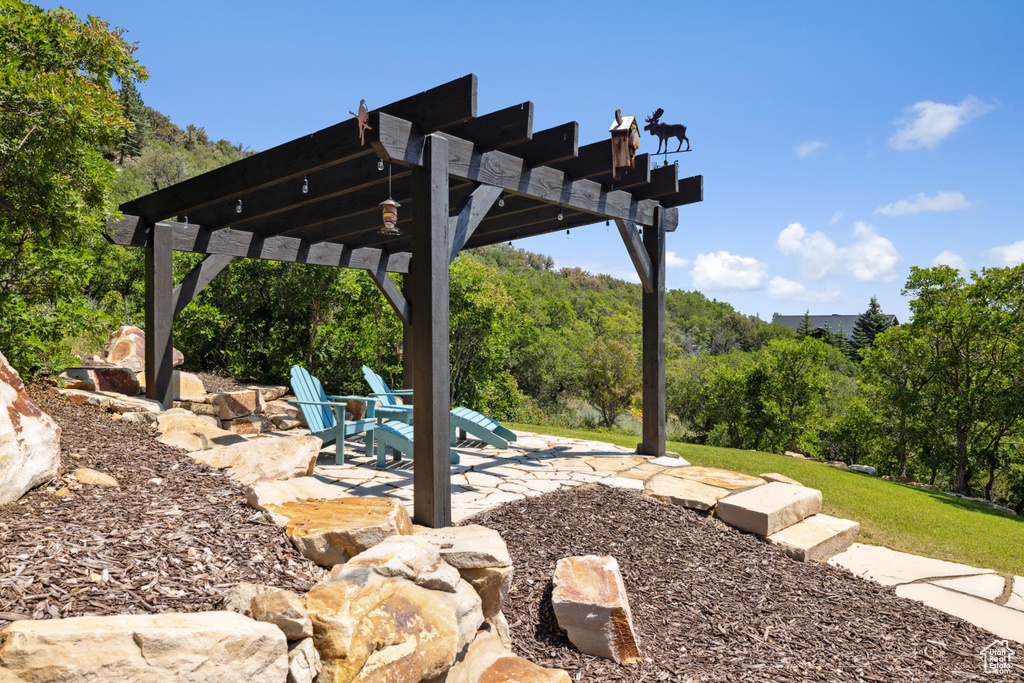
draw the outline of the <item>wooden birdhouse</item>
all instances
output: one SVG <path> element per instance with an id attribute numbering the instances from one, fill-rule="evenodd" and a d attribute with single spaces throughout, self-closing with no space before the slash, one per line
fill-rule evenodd
<path id="1" fill-rule="evenodd" d="M 634 168 L 635 154 L 640 142 L 640 130 L 634 116 L 622 115 L 620 110 L 615 111 L 615 121 L 610 129 L 612 137 L 612 159 L 614 171 Z"/>

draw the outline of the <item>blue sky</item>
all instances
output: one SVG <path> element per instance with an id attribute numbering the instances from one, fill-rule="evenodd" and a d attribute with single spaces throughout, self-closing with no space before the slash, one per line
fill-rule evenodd
<path id="1" fill-rule="evenodd" d="M 1024 222 L 1019 209 L 1024 190 L 1024 3 L 1016 0 L 957 2 L 585 2 L 187 2 L 167 3 L 77 0 L 64 6 L 125 28 L 151 78 L 140 90 L 145 101 L 179 125 L 202 125 L 213 139 L 226 138 L 259 151 L 338 122 L 364 98 L 372 108 L 470 73 L 478 74 L 480 114 L 528 100 L 535 102 L 535 130 L 578 120 L 581 145 L 606 138 L 615 108 L 642 118 L 662 106 L 666 123 L 685 123 L 694 152 L 677 156 L 681 176 L 705 175 L 705 202 L 680 208 L 680 228 L 669 236 L 668 287 L 699 290 L 748 314 L 857 313 L 876 295 L 884 311 L 908 318 L 907 300 L 899 294 L 910 267 L 942 262 L 969 270 L 1024 262 Z M 551 255 L 558 266 L 575 266 L 637 280 L 617 232 L 600 225 L 516 242 L 516 246 Z M 658 140 L 645 134 L 640 152 L 655 152 Z"/>

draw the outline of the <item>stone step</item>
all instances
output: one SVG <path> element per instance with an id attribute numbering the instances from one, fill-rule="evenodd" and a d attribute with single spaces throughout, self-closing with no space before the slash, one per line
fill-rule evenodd
<path id="1" fill-rule="evenodd" d="M 666 474 L 658 474 L 646 482 L 646 490 L 648 495 L 667 503 L 698 510 L 705 511 L 714 507 L 718 501 L 730 494 L 730 490 L 705 484 L 701 482 L 677 477 Z"/>
<path id="2" fill-rule="evenodd" d="M 822 495 L 820 491 L 801 486 L 777 482 L 773 482 L 729 496 L 720 500 L 717 505 L 716 514 L 723 521 L 737 528 L 764 536 L 769 536 L 795 524 L 820 511 L 822 502 Z"/>
<path id="3" fill-rule="evenodd" d="M 777 545 L 789 556 L 799 561 L 823 561 L 847 549 L 853 542 L 859 532 L 860 526 L 856 521 L 837 518 L 823 514 L 815 514 L 787 528 L 770 535 L 767 540 Z"/>

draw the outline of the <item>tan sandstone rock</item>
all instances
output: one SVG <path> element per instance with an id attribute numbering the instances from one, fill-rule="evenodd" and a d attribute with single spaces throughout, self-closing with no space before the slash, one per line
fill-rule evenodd
<path id="1" fill-rule="evenodd" d="M 295 419 L 303 420 L 301 410 L 298 406 L 294 406 L 282 400 L 274 400 L 276 401 L 267 402 L 263 413 L 272 416 L 283 415 Z"/>
<path id="2" fill-rule="evenodd" d="M 777 482 L 790 484 L 798 486 L 803 486 L 800 482 L 779 473 L 763 473 L 759 477 L 769 483 Z"/>
<path id="3" fill-rule="evenodd" d="M 252 597 L 250 604 L 250 610 L 252 618 L 258 621 L 271 623 L 280 628 L 288 640 L 298 640 L 312 637 L 312 623 L 301 599 L 294 593 L 287 590 L 273 588 Z"/>
<path id="4" fill-rule="evenodd" d="M 244 582 L 240 582 L 230 590 L 225 597 L 221 606 L 221 610 L 235 612 L 251 618 L 252 617 L 251 604 L 253 598 L 276 589 L 269 586 Z"/>
<path id="5" fill-rule="evenodd" d="M 134 372 L 127 367 L 107 366 L 78 366 L 65 369 L 59 376 L 65 379 L 68 387 L 92 390 L 110 391 L 129 396 L 135 396 L 141 393 L 141 385 Z M 92 387 L 86 386 L 91 383 Z"/>
<path id="6" fill-rule="evenodd" d="M 491 620 L 499 614 L 511 585 L 513 574 L 512 562 L 505 543 L 497 531 L 480 525 L 467 525 L 437 529 L 418 526 L 413 527 L 416 537 L 426 540 L 434 546 L 446 562 L 457 569 L 461 577 L 472 585 L 481 598 L 483 612 L 486 619 Z"/>
<path id="7" fill-rule="evenodd" d="M 287 502 L 313 500 L 329 500 L 352 497 L 347 489 L 341 485 L 328 483 L 317 478 L 304 476 L 291 479 L 260 483 L 245 487 L 245 496 L 250 506 L 267 514 L 271 521 L 280 526 L 287 526 L 289 518 L 268 509 L 267 505 L 280 505 Z"/>
<path id="8" fill-rule="evenodd" d="M 130 326 L 122 326 L 113 332 L 109 337 L 104 349 L 107 361 L 113 364 L 127 367 L 137 373 L 145 371 L 145 332 L 138 327 Z M 179 366 L 184 360 L 183 356 L 179 350 L 172 349 L 172 365 Z"/>
<path id="9" fill-rule="evenodd" d="M 15 501 L 29 490 L 57 476 L 60 464 L 60 440 L 61 428 L 51 417 L 40 410 L 28 395 L 19 375 L 0 352 L 0 505 Z"/>
<path id="10" fill-rule="evenodd" d="M 206 403 L 190 401 L 173 401 L 174 408 L 181 408 L 198 415 L 209 416 L 216 417 L 219 412 L 219 407 Z"/>
<path id="11" fill-rule="evenodd" d="M 632 663 L 640 657 L 627 596 L 617 562 L 612 556 L 587 556 L 563 558 L 557 562 L 553 580 L 552 605 L 560 628 L 566 631 L 571 642 L 583 652 L 613 660 L 619 663 Z"/>
<path id="12" fill-rule="evenodd" d="M 718 500 L 732 493 L 730 490 L 666 474 L 658 474 L 646 482 L 646 492 L 651 496 L 657 499 L 671 504 L 704 511 L 714 508 Z"/>
<path id="13" fill-rule="evenodd" d="M 0 676 L 3 680 L 40 682 L 129 681 L 136 683 L 165 683 L 169 681 L 213 683 L 228 682 L 280 683 L 285 679 L 288 663 L 285 635 L 273 625 L 260 623 L 231 612 L 200 612 L 187 614 L 129 615 L 24 621 L 13 622 L 0 632 Z"/>
<path id="14" fill-rule="evenodd" d="M 666 474 L 677 477 L 687 479 L 734 492 L 761 486 L 765 484 L 764 480 L 758 477 L 753 477 L 728 470 L 706 467 L 691 466 L 667 470 Z"/>
<path id="15" fill-rule="evenodd" d="M 338 683 L 350 681 L 424 681 L 438 676 L 450 668 L 463 648 L 473 640 L 483 619 L 478 596 L 440 556 L 430 544 L 414 537 L 390 538 L 372 549 L 366 557 L 358 557 L 333 569 L 327 579 L 316 586 L 306 596 L 305 602 L 313 623 L 314 637 L 322 662 L 320 683 Z"/>
<path id="16" fill-rule="evenodd" d="M 810 488 L 783 483 L 769 483 L 754 489 L 740 492 L 719 501 L 715 513 L 723 521 L 737 528 L 764 536 L 769 536 L 798 522 L 820 511 L 822 502 L 822 492 Z"/>
<path id="17" fill-rule="evenodd" d="M 350 496 L 346 498 L 318 501 L 295 501 L 264 506 L 269 512 L 287 519 L 286 533 L 302 555 L 322 565 L 330 567 L 348 562 L 352 558 L 391 536 L 412 534 L 412 524 L 407 510 L 401 502 L 394 498 Z"/>
<path id="18" fill-rule="evenodd" d="M 210 402 L 219 408 L 217 416 L 222 419 L 232 419 L 248 415 L 261 414 L 266 406 L 261 393 L 255 390 L 243 390 L 234 392 L 210 394 Z"/>
<path id="19" fill-rule="evenodd" d="M 157 417 L 157 430 L 160 434 L 158 440 L 162 443 L 178 447 L 190 452 L 205 450 L 217 446 L 227 446 L 243 443 L 247 440 L 240 435 L 214 426 L 201 417 L 194 414 L 172 413 L 168 411 Z"/>
<path id="20" fill-rule="evenodd" d="M 262 415 L 248 415 L 228 420 L 223 420 L 222 423 L 224 429 L 243 436 L 255 436 L 265 432 L 273 431 L 273 423 L 269 419 Z"/>
<path id="21" fill-rule="evenodd" d="M 799 522 L 767 537 L 769 541 L 781 547 L 787 555 L 799 561 L 823 561 L 847 549 L 853 542 L 859 532 L 860 526 L 856 521 L 837 518 L 823 514 L 815 514 Z"/>
<path id="22" fill-rule="evenodd" d="M 174 401 L 178 401 L 194 403 L 204 403 L 208 397 L 204 384 L 196 374 L 175 370 L 172 374 L 172 396 Z M 144 392 L 146 384 L 146 376 L 144 371 L 138 373 L 138 380 Z"/>
<path id="23" fill-rule="evenodd" d="M 317 437 L 308 435 L 283 438 L 271 437 L 261 437 L 226 446 L 219 446 L 190 453 L 190 458 L 219 469 L 226 469 L 229 477 L 244 485 L 252 485 L 257 483 L 313 475 L 317 457 L 323 441 Z"/>
<path id="24" fill-rule="evenodd" d="M 465 654 L 445 675 L 437 679 L 437 683 L 570 683 L 571 679 L 565 670 L 543 668 L 511 653 L 503 644 L 497 634 L 482 630 L 470 645 Z"/>
<path id="25" fill-rule="evenodd" d="M 617 472 L 631 469 L 647 461 L 643 458 L 632 456 L 595 456 L 585 458 L 585 462 L 596 472 Z"/>
<path id="26" fill-rule="evenodd" d="M 76 404 L 92 405 L 111 412 L 122 414 L 136 412 L 163 412 L 164 408 L 162 404 L 154 400 L 147 399 L 143 397 L 129 397 L 113 392 L 88 391 L 73 389 L 54 388 L 50 390 Z"/>
<path id="27" fill-rule="evenodd" d="M 247 386 L 247 389 L 260 392 L 265 402 L 275 401 L 288 393 L 289 387 L 281 385 L 272 385 L 254 384 Z"/>
<path id="28" fill-rule="evenodd" d="M 270 419 L 275 428 L 282 431 L 286 431 L 300 427 L 304 423 L 300 420 L 283 415 L 273 415 Z"/>
<path id="29" fill-rule="evenodd" d="M 321 671 L 321 661 L 319 653 L 316 649 L 313 638 L 305 638 L 289 644 L 288 661 L 288 674 L 287 683 L 313 683 Z"/>
<path id="30" fill-rule="evenodd" d="M 120 487 L 121 485 L 115 478 L 108 474 L 89 468 L 78 468 L 70 475 L 83 484 L 97 485 L 103 487 Z"/>

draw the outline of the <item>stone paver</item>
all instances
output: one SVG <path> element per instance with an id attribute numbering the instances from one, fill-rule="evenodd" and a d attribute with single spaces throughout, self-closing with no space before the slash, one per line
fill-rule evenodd
<path id="1" fill-rule="evenodd" d="M 670 475 L 701 482 L 708 485 L 735 491 L 739 491 L 765 485 L 764 480 L 758 477 L 752 477 L 723 469 L 704 467 L 680 467 L 666 471 Z"/>
<path id="2" fill-rule="evenodd" d="M 897 595 L 919 601 L 931 607 L 966 620 L 1002 638 L 1007 638 L 1019 642 L 1024 642 L 1024 613 L 998 606 L 990 602 L 925 583 L 898 586 L 896 590 Z"/>
<path id="3" fill-rule="evenodd" d="M 715 506 L 718 500 L 730 494 L 729 490 L 712 486 L 696 481 L 671 476 L 664 474 L 659 474 L 650 479 L 647 483 L 647 491 L 651 496 L 668 503 L 698 510 L 705 511 Z"/>
<path id="4" fill-rule="evenodd" d="M 993 602 L 1002 595 L 1007 581 L 1003 576 L 996 574 L 983 574 L 976 576 L 965 577 L 954 579 L 947 579 L 931 581 L 932 584 L 954 591 L 974 596 Z"/>
<path id="5" fill-rule="evenodd" d="M 930 578 L 944 578 L 975 575 L 994 572 L 984 569 L 978 569 L 967 565 L 930 558 L 892 550 L 888 548 L 854 543 L 848 550 L 831 558 L 828 563 L 846 570 L 850 572 L 884 585 L 897 585 Z"/>
<path id="6" fill-rule="evenodd" d="M 837 518 L 823 514 L 815 514 L 799 522 L 768 537 L 769 541 L 781 547 L 786 554 L 800 561 L 820 561 L 841 552 L 850 546 L 859 532 L 860 526 L 856 521 Z"/>
<path id="7" fill-rule="evenodd" d="M 787 528 L 820 511 L 822 500 L 822 493 L 814 489 L 782 483 L 770 483 L 758 487 L 740 492 L 720 500 L 716 508 L 716 515 L 725 522 L 735 527 L 764 536 L 768 536 Z"/>

